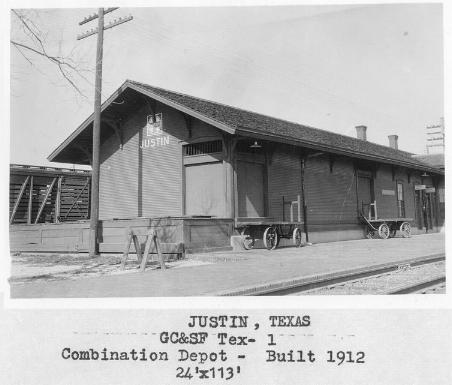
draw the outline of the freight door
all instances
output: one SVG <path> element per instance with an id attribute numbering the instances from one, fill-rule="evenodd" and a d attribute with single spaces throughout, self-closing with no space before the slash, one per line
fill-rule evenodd
<path id="1" fill-rule="evenodd" d="M 264 165 L 262 164 L 243 161 L 238 161 L 237 164 L 238 213 L 239 217 L 261 217 L 265 216 L 264 201 Z"/>
<path id="2" fill-rule="evenodd" d="M 185 210 L 187 215 L 201 215 L 223 217 L 225 216 L 225 192 L 223 166 L 223 162 L 210 163 L 190 165 L 185 166 L 185 201 L 186 205 Z"/>
<path id="3" fill-rule="evenodd" d="M 364 175 L 358 175 L 358 199 L 359 209 L 366 218 L 370 216 L 375 217 L 375 212 L 370 205 L 373 201 L 372 180 L 370 176 Z"/>

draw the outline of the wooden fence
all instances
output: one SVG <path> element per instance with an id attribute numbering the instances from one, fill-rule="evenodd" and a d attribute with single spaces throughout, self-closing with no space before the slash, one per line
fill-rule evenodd
<path id="1" fill-rule="evenodd" d="M 68 222 L 88 219 L 90 207 L 90 193 L 91 171 L 75 170 L 57 168 L 17 165 L 10 165 L 10 224 L 27 224 Z"/>

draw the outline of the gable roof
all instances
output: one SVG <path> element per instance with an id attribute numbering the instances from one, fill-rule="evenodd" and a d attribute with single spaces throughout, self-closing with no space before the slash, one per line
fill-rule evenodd
<path id="1" fill-rule="evenodd" d="M 130 89 L 163 103 L 214 126 L 230 134 L 235 134 L 307 147 L 327 152 L 340 154 L 358 158 L 372 160 L 423 170 L 441 173 L 441 171 L 413 157 L 411 153 L 346 136 L 264 115 L 223 104 L 129 80 L 127 80 L 102 106 L 102 111 L 106 110 L 118 97 Z M 69 160 L 61 154 L 76 142 L 78 138 L 85 137 L 92 130 L 93 114 L 86 120 L 47 158 L 51 161 L 63 162 Z"/>

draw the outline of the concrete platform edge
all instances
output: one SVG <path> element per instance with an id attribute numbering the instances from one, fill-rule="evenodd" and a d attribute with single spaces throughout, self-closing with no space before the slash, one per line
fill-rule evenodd
<path id="1" fill-rule="evenodd" d="M 422 262 L 433 261 L 437 259 L 439 260 L 445 257 L 445 253 L 439 253 L 397 261 L 358 267 L 353 269 L 335 271 L 324 274 L 319 274 L 308 276 L 301 276 L 288 279 L 273 281 L 258 285 L 246 286 L 241 287 L 230 290 L 225 290 L 206 294 L 206 296 L 248 296 L 269 294 L 274 291 L 293 288 L 299 286 L 320 282 L 324 280 L 329 280 L 343 278 L 354 275 L 367 272 L 367 271 L 388 269 L 395 266 L 410 264 L 410 265 Z"/>

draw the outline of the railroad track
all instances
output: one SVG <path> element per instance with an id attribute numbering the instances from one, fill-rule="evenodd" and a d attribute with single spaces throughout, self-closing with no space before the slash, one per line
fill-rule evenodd
<path id="1" fill-rule="evenodd" d="M 437 255 L 418 258 L 400 263 L 385 264 L 366 268 L 356 269 L 354 271 L 331 274 L 320 277 L 299 282 L 292 282 L 283 287 L 274 287 L 268 286 L 247 295 L 270 295 L 274 296 L 295 295 L 345 295 L 368 294 L 412 294 L 416 293 L 429 294 L 436 294 L 445 293 L 445 254 Z"/>

